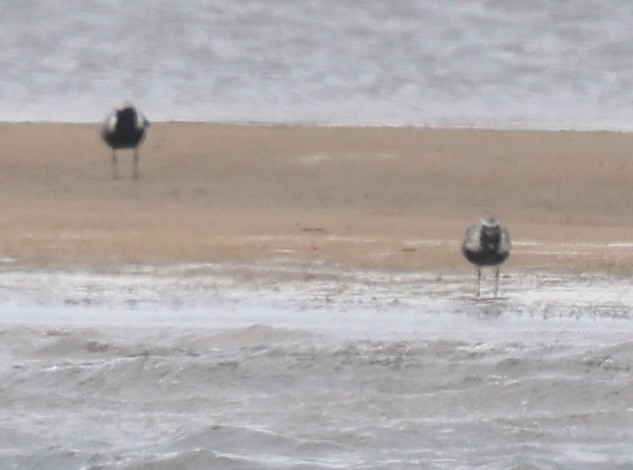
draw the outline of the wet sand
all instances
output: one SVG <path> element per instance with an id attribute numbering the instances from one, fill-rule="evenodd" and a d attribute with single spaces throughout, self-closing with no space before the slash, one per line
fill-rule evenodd
<path id="1" fill-rule="evenodd" d="M 131 180 L 131 155 L 120 155 L 120 180 L 111 179 L 110 152 L 100 140 L 98 125 L 34 123 L 0 123 L 0 255 L 32 269 L 76 267 L 105 270 L 131 264 L 161 265 L 182 262 L 236 263 L 286 259 L 296 262 L 323 262 L 356 269 L 453 272 L 470 269 L 458 250 L 466 226 L 485 215 L 495 215 L 506 223 L 513 237 L 514 251 L 506 266 L 513 270 L 531 269 L 631 275 L 633 263 L 633 194 L 631 190 L 633 134 L 598 132 L 559 132 L 278 126 L 187 123 L 153 123 L 141 150 L 141 179 Z"/>

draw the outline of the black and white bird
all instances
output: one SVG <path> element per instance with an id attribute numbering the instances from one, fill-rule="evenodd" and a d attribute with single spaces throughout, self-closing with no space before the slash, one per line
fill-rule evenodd
<path id="1" fill-rule="evenodd" d="M 481 271 L 481 267 L 496 266 L 495 279 L 495 297 L 497 297 L 498 291 L 499 275 L 500 265 L 509 257 L 511 248 L 511 242 L 509 234 L 507 230 L 500 222 L 493 218 L 487 218 L 482 220 L 477 224 L 473 225 L 468 228 L 466 232 L 465 239 L 462 246 L 462 252 L 469 262 L 477 266 L 477 281 L 476 296 L 480 297 Z"/>
<path id="2" fill-rule="evenodd" d="M 113 178 L 118 178 L 117 157 L 116 150 L 123 149 L 133 149 L 133 178 L 137 179 L 139 175 L 139 162 L 138 147 L 144 139 L 146 129 L 149 125 L 149 122 L 143 114 L 137 110 L 135 106 L 128 102 L 124 102 L 108 116 L 103 125 L 101 134 L 103 139 L 112 149 L 112 168 Z"/>

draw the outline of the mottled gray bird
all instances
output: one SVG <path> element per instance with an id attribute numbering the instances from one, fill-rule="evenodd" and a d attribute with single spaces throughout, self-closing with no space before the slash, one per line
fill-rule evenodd
<path id="1" fill-rule="evenodd" d="M 143 114 L 137 110 L 135 106 L 130 103 L 124 102 L 108 116 L 103 125 L 101 134 L 103 139 L 112 150 L 112 170 L 113 178 L 118 178 L 117 159 L 116 151 L 120 149 L 133 149 L 133 178 L 137 179 L 139 175 L 139 160 L 138 147 L 143 140 L 145 135 L 145 130 L 149 126 L 149 122 Z"/>
<path id="2" fill-rule="evenodd" d="M 482 220 L 477 224 L 473 225 L 468 228 L 466 232 L 465 239 L 462 246 L 462 252 L 468 261 L 477 266 L 477 281 L 476 296 L 480 297 L 481 271 L 482 267 L 492 266 L 496 267 L 495 278 L 495 297 L 497 297 L 498 291 L 499 276 L 500 266 L 509 256 L 511 248 L 511 243 L 509 234 L 505 227 L 494 218 L 487 218 Z"/>

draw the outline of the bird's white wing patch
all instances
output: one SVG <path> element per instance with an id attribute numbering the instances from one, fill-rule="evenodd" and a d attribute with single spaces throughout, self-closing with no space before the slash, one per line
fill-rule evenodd
<path id="1" fill-rule="evenodd" d="M 143 114 L 137 111 L 136 114 L 136 125 L 138 129 L 142 129 L 146 127 L 147 121 L 147 120 Z"/>
<path id="2" fill-rule="evenodd" d="M 511 240 L 509 234 L 509 232 L 504 228 L 502 228 L 501 235 L 501 241 L 498 252 L 502 253 L 509 252 L 511 249 Z"/>
<path id="3" fill-rule="evenodd" d="M 480 225 L 472 225 L 467 229 L 464 242 L 464 247 L 470 251 L 479 251 L 481 246 L 480 235 Z"/>
<path id="4" fill-rule="evenodd" d="M 116 113 L 112 113 L 108 118 L 106 121 L 106 130 L 109 132 L 114 132 L 116 128 L 117 118 L 117 117 Z"/>

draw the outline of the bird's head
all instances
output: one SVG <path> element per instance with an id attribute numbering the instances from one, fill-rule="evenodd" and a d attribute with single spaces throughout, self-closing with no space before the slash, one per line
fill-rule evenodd
<path id="1" fill-rule="evenodd" d="M 117 111 L 121 111 L 129 109 L 135 110 L 136 112 L 136 109 L 133 103 L 127 100 L 122 100 L 117 107 Z"/>

